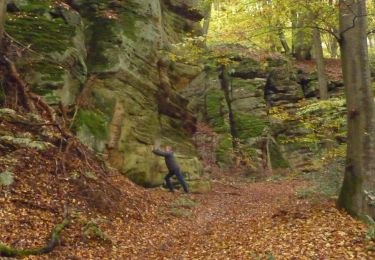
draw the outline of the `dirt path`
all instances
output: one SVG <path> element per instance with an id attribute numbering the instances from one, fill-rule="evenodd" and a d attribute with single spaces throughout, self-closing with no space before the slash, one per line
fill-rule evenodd
<path id="1" fill-rule="evenodd" d="M 278 259 L 374 259 L 375 254 L 366 249 L 372 245 L 364 239 L 365 227 L 345 214 L 336 210 L 332 202 L 321 201 L 316 205 L 307 200 L 299 200 L 295 195 L 295 191 L 307 184 L 295 181 L 286 181 L 277 183 L 262 182 L 258 183 L 214 183 L 214 188 L 212 192 L 201 195 L 172 194 L 162 191 L 153 191 L 157 196 L 158 204 L 154 209 L 155 216 L 145 222 L 117 223 L 116 227 L 123 227 L 109 232 L 115 242 L 109 258 L 116 259 L 273 259 L 272 256 Z M 180 205 L 194 199 L 198 204 L 194 206 Z M 175 212 L 176 207 L 179 211 Z"/>

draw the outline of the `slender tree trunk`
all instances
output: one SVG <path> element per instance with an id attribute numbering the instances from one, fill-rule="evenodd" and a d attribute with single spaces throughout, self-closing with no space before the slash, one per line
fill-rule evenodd
<path id="1" fill-rule="evenodd" d="M 310 19 L 309 14 L 305 14 L 299 13 L 297 16 L 296 27 L 294 37 L 294 53 L 293 53 L 297 60 L 311 60 L 312 54 L 311 56 L 312 46 L 312 38 L 311 31 L 308 29 L 304 28 L 308 20 Z"/>
<path id="2" fill-rule="evenodd" d="M 297 15 L 296 11 L 293 10 L 291 13 L 292 30 L 292 45 L 291 43 L 292 49 L 292 54 L 295 54 L 295 50 L 296 44 L 295 39 L 296 41 L 297 25 Z"/>
<path id="3" fill-rule="evenodd" d="M 321 100 L 325 100 L 329 98 L 328 93 L 328 87 L 327 76 L 325 70 L 324 56 L 323 52 L 321 39 L 320 32 L 318 28 L 314 28 L 313 31 L 313 38 L 315 54 L 318 77 L 319 85 L 319 90 L 320 98 Z"/>
<path id="4" fill-rule="evenodd" d="M 375 163 L 374 104 L 370 78 L 370 73 L 368 57 L 367 34 L 367 25 L 366 0 L 340 0 L 340 42 L 342 66 L 347 99 L 348 123 L 347 153 L 345 175 L 343 185 L 338 202 L 338 206 L 345 209 L 351 214 L 357 216 L 362 216 L 367 215 L 373 218 L 375 217 L 374 197 L 375 193 Z"/>
<path id="5" fill-rule="evenodd" d="M 331 58 L 337 58 L 338 56 L 338 48 L 339 48 L 337 40 L 333 35 L 330 35 L 330 50 Z M 337 29 L 334 29 L 333 32 L 336 33 L 337 33 Z"/>
<path id="6" fill-rule="evenodd" d="M 207 9 L 204 20 L 203 25 L 203 35 L 206 36 L 207 36 L 209 29 L 211 19 L 211 15 L 212 5 L 210 4 L 208 8 L 207 6 Z"/>
<path id="7" fill-rule="evenodd" d="M 230 82 L 229 77 L 228 70 L 225 65 L 220 65 L 219 70 L 220 70 L 219 77 L 221 85 L 222 90 L 223 90 L 228 109 L 229 120 L 230 126 L 231 136 L 232 134 L 233 145 L 234 149 L 237 146 L 236 139 L 238 136 L 237 130 L 235 125 L 234 114 L 232 108 L 232 100 L 230 94 L 231 93 L 230 88 Z"/>
<path id="8" fill-rule="evenodd" d="M 290 49 L 285 37 L 284 31 L 281 28 L 278 33 L 279 38 L 282 46 L 283 46 L 284 51 L 286 55 L 290 54 Z"/>
<path id="9" fill-rule="evenodd" d="M 7 1 L 5 0 L 0 0 L 0 52 L 2 52 L 3 46 L 3 41 L 5 22 L 6 11 L 7 5 Z"/>
<path id="10" fill-rule="evenodd" d="M 339 48 L 337 40 L 334 36 L 330 34 L 329 37 L 329 51 L 332 59 L 333 58 L 337 58 L 338 56 L 338 48 Z M 329 5 L 334 6 L 336 3 L 337 2 L 333 0 L 329 0 Z M 338 30 L 335 26 L 332 30 L 334 34 L 338 34 Z"/>

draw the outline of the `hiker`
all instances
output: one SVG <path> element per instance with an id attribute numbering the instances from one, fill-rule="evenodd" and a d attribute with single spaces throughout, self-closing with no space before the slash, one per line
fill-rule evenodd
<path id="1" fill-rule="evenodd" d="M 174 156 L 174 154 L 171 147 L 170 146 L 166 146 L 164 151 L 162 151 L 154 146 L 152 152 L 157 155 L 159 156 L 163 156 L 165 158 L 165 162 L 169 172 L 164 178 L 167 186 L 171 192 L 174 192 L 174 188 L 172 183 L 171 183 L 170 179 L 174 174 L 183 188 L 186 193 L 190 192 L 189 191 L 186 183 L 180 171 L 180 169 Z"/>

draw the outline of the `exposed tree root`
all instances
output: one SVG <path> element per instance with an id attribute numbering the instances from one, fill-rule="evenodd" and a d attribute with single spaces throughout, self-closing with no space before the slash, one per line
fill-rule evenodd
<path id="1" fill-rule="evenodd" d="M 43 247 L 39 248 L 27 249 L 18 249 L 14 248 L 1 244 L 0 245 L 0 256 L 7 257 L 16 257 L 20 256 L 37 255 L 46 254 L 51 252 L 58 245 L 61 233 L 64 228 L 69 224 L 69 220 L 66 218 L 64 218 L 63 222 L 57 225 L 53 230 L 51 234 L 50 239 L 47 244 Z"/>
<path id="2" fill-rule="evenodd" d="M 35 104 L 34 104 L 29 95 L 29 90 L 27 85 L 18 72 L 16 67 L 14 63 L 4 55 L 3 59 L 9 72 L 10 77 L 18 84 L 16 84 L 17 88 L 17 92 L 21 95 L 24 104 L 23 104 L 26 108 L 28 110 L 31 112 L 35 112 L 36 110 Z"/>

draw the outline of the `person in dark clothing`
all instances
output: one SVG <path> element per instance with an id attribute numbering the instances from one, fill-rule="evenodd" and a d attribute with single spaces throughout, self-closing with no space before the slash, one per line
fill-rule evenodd
<path id="1" fill-rule="evenodd" d="M 174 156 L 174 154 L 170 146 L 166 146 L 166 150 L 165 151 L 161 151 L 161 150 L 154 147 L 153 148 L 152 152 L 156 155 L 161 156 L 165 158 L 165 162 L 169 172 L 164 178 L 167 186 L 171 192 L 174 192 L 174 188 L 172 183 L 171 183 L 170 179 L 174 174 L 183 188 L 183 190 L 188 194 L 189 190 L 185 181 L 180 171 L 180 169 L 176 160 Z"/>

